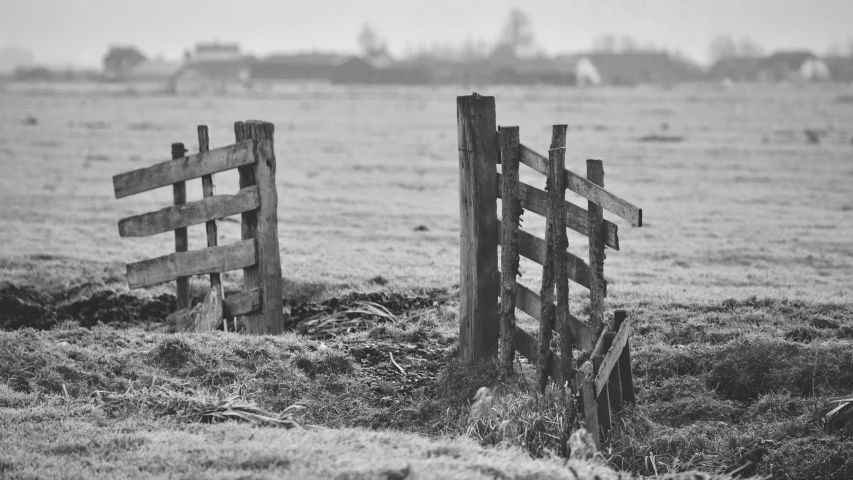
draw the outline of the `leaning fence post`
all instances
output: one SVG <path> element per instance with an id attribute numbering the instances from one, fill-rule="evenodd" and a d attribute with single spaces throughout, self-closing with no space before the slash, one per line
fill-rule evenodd
<path id="1" fill-rule="evenodd" d="M 497 355 L 499 338 L 498 303 L 499 290 L 498 277 L 497 242 L 498 238 L 496 205 L 497 199 L 496 169 L 497 159 L 495 98 L 474 95 L 457 97 L 457 123 L 460 181 L 460 295 L 459 318 L 460 323 L 459 350 L 460 361 L 467 364 Z"/>
<path id="2" fill-rule="evenodd" d="M 590 324 L 595 335 L 599 335 L 603 326 L 605 309 L 604 302 L 605 285 L 603 272 L 605 255 L 603 210 L 601 206 L 590 200 L 588 204 L 590 284 Z M 600 187 L 604 187 L 604 173 L 602 160 L 586 160 L 587 168 L 587 179 Z"/>
<path id="3" fill-rule="evenodd" d="M 189 285 L 189 277 L 184 276 L 177 278 L 176 285 L 177 309 L 180 310 L 191 306 L 191 295 Z M 175 243 L 175 252 L 187 252 L 188 248 L 187 227 L 174 229 Z M 186 204 L 186 183 L 182 181 L 173 184 L 173 205 L 179 205 Z M 171 148 L 171 155 L 173 160 L 183 158 L 186 152 L 185 147 L 183 143 L 172 143 Z"/>
<path id="4" fill-rule="evenodd" d="M 278 200 L 275 182 L 276 164 L 273 141 L 274 127 L 271 123 L 259 121 L 235 122 L 235 135 L 238 142 L 250 139 L 254 141 L 255 163 L 239 168 L 241 189 L 256 184 L 259 190 L 260 204 L 258 210 L 242 213 L 242 239 L 256 239 L 257 264 L 244 269 L 244 284 L 247 291 L 260 287 L 262 310 L 246 316 L 246 329 L 248 333 L 261 334 L 280 334 L 284 328 L 282 289 L 282 275 L 278 235 L 277 208 Z"/>
<path id="5" fill-rule="evenodd" d="M 627 340 L 624 348 L 619 358 L 618 368 L 620 372 L 621 380 L 621 385 L 622 401 L 630 403 L 635 403 L 635 399 L 630 351 L 630 340 Z M 614 313 L 614 329 L 617 333 L 626 319 L 627 315 L 625 310 L 616 310 Z"/>
<path id="6" fill-rule="evenodd" d="M 501 245 L 501 285 L 500 363 L 504 376 L 509 377 L 513 372 L 513 361 L 515 356 L 514 343 L 514 332 L 516 324 L 515 307 L 516 279 L 519 267 L 518 236 L 520 217 L 523 211 L 521 206 L 519 180 L 519 128 L 515 126 L 499 127 L 501 150 L 502 188 Z"/>

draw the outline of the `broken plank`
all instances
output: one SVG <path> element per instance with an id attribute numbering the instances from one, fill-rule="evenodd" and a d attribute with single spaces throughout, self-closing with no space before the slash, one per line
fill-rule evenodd
<path id="1" fill-rule="evenodd" d="M 244 291 L 226 296 L 224 300 L 225 313 L 226 317 L 232 317 L 246 315 L 260 310 L 262 303 L 260 289 L 255 288 L 248 291 Z"/>
<path id="2" fill-rule="evenodd" d="M 622 324 L 617 332 L 612 344 L 607 351 L 595 378 L 596 394 L 598 395 L 602 392 L 608 381 L 611 372 L 618 362 L 623 349 L 627 343 L 629 338 L 631 327 L 631 319 L 626 319 Z"/>

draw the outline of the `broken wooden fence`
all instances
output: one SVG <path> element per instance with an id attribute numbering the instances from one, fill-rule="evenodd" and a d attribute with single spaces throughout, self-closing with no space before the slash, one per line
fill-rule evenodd
<path id="1" fill-rule="evenodd" d="M 273 141 L 273 124 L 259 121 L 235 122 L 236 144 L 210 150 L 207 126 L 198 126 L 199 153 L 185 156 L 184 143 L 172 143 L 172 160 L 114 176 L 113 181 L 116 199 L 172 185 L 174 205 L 157 211 L 125 218 L 119 221 L 119 234 L 123 237 L 143 237 L 171 231 L 175 232 L 175 253 L 127 265 L 127 280 L 131 290 L 177 280 L 177 311 L 173 316 L 179 330 L 213 330 L 225 318 L 244 316 L 248 333 L 280 334 L 284 327 L 281 270 L 277 225 L 277 193 L 275 183 L 276 166 Z M 241 214 L 242 241 L 227 245 L 218 246 L 217 219 Z M 238 169 L 240 191 L 233 195 L 216 195 L 212 174 Z M 189 276 L 209 274 L 211 289 L 203 305 L 192 308 L 189 284 Z M 244 290 L 223 298 L 220 274 L 224 272 L 243 268 Z M 203 223 L 207 228 L 207 248 L 189 251 L 186 227 Z M 202 178 L 203 199 L 187 203 L 185 181 Z"/>
<path id="2" fill-rule="evenodd" d="M 573 391 L 580 390 L 587 429 L 609 435 L 611 411 L 621 410 L 623 401 L 634 401 L 629 348 L 630 322 L 623 311 L 616 311 L 612 328 L 604 322 L 606 287 L 603 272 L 605 247 L 619 250 L 618 227 L 603 218 L 603 208 L 638 226 L 642 226 L 642 210 L 603 188 L 603 162 L 588 159 L 586 179 L 565 168 L 566 125 L 554 125 L 548 158 L 520 143 L 518 127 L 496 127 L 495 98 L 476 95 L 457 97 L 457 119 L 460 168 L 461 273 L 460 291 L 460 359 L 468 363 L 498 355 L 505 374 L 510 374 L 516 351 L 538 367 L 540 391 L 545 389 L 548 377 Z M 516 282 L 520 255 L 544 266 L 540 294 Z M 569 313 L 569 281 L 590 291 L 589 323 L 578 319 Z M 547 219 L 545 240 L 519 229 L 520 216 L 526 209 Z M 589 264 L 568 252 L 567 228 L 589 237 Z M 519 163 L 547 177 L 547 192 L 519 182 Z M 583 374 L 573 366 L 572 351 L 574 347 L 589 353 L 592 360 L 591 375 Z M 539 321 L 538 339 L 516 325 L 516 308 Z M 565 201 L 566 188 L 588 200 L 587 210 Z M 560 354 L 551 350 L 553 330 L 560 334 Z M 498 221 L 496 202 L 502 198 L 502 215 Z M 499 272 L 497 246 L 502 246 Z M 496 164 L 501 164 L 501 174 L 496 171 Z"/>

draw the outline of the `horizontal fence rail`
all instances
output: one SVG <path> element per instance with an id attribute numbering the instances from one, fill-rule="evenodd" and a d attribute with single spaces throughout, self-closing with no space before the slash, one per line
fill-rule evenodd
<path id="1" fill-rule="evenodd" d="M 192 179 L 221 172 L 254 163 L 253 146 L 253 141 L 245 141 L 236 144 L 181 158 L 164 162 L 148 167 L 117 175 L 113 177 L 113 184 L 116 198 L 121 198 Z"/>
<path id="2" fill-rule="evenodd" d="M 179 277 L 212 273 L 220 273 L 252 266 L 257 263 L 256 240 L 245 240 L 230 245 L 213 247 L 185 252 L 179 252 L 127 265 L 127 276 L 130 289 L 146 287 L 175 280 Z"/>
<path id="3" fill-rule="evenodd" d="M 119 234 L 123 237 L 144 237 L 223 218 L 260 208 L 260 201 L 257 186 L 251 186 L 240 190 L 237 194 L 213 196 L 197 201 L 165 208 L 158 211 L 126 218 L 119 221 Z"/>

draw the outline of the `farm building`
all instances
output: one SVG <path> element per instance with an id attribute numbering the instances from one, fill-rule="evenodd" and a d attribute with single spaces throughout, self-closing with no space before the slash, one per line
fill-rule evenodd
<path id="1" fill-rule="evenodd" d="M 181 69 L 181 64 L 174 62 L 169 62 L 162 59 L 157 59 L 149 61 L 145 61 L 137 65 L 122 75 L 121 80 L 132 82 L 141 82 L 148 83 L 157 82 L 168 83 L 173 76 Z"/>
<path id="2" fill-rule="evenodd" d="M 707 72 L 706 76 L 708 80 L 723 82 L 751 82 L 756 81 L 760 78 L 762 61 L 760 58 L 748 57 L 728 57 L 720 59 L 713 64 Z"/>
<path id="3" fill-rule="evenodd" d="M 242 88 L 249 84 L 251 78 L 248 59 L 218 61 L 214 60 L 200 61 L 192 61 L 183 65 L 172 77 L 170 83 L 170 89 L 174 92 L 187 92 L 208 91 L 225 92 L 237 88 Z"/>
<path id="4" fill-rule="evenodd" d="M 136 48 L 131 46 L 112 46 L 103 59 L 103 71 L 106 78 L 111 79 L 120 79 L 136 66 L 147 61 L 147 57 Z"/>
<path id="5" fill-rule="evenodd" d="M 781 51 L 773 54 L 762 61 L 761 79 L 767 81 L 805 81 L 809 82 L 830 80 L 830 71 L 825 62 L 809 51 Z"/>
<path id="6" fill-rule="evenodd" d="M 569 66 L 573 70 L 576 81 L 579 85 L 609 85 L 630 86 L 646 83 L 668 84 L 689 81 L 694 81 L 700 79 L 700 73 L 698 68 L 682 60 L 675 58 L 664 52 L 642 51 L 632 51 L 630 52 L 594 52 L 558 57 L 558 61 Z"/>
<path id="7" fill-rule="evenodd" d="M 332 73 L 336 65 L 346 58 L 338 54 L 320 53 L 302 53 L 300 54 L 280 54 L 253 61 L 250 65 L 250 73 L 253 81 L 306 80 L 331 81 Z"/>

